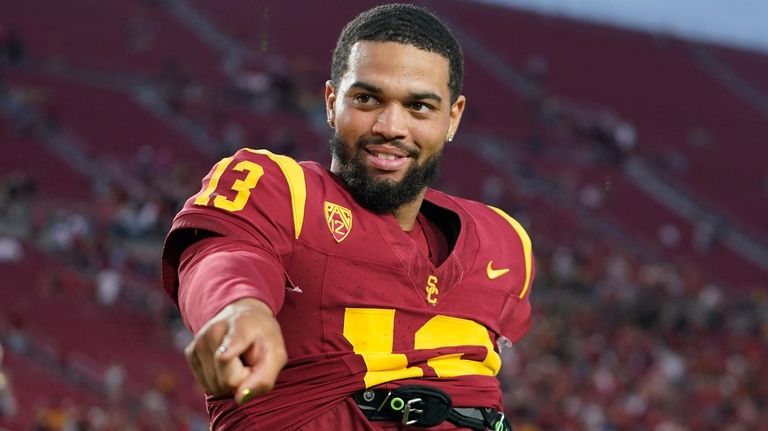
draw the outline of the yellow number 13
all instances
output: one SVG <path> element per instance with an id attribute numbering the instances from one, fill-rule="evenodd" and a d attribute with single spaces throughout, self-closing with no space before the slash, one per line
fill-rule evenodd
<path id="1" fill-rule="evenodd" d="M 240 161 L 231 169 L 240 172 L 247 172 L 245 178 L 235 180 L 230 189 L 237 192 L 236 196 L 231 200 L 222 195 L 215 194 L 220 178 L 232 162 L 235 157 L 228 157 L 221 160 L 217 165 L 205 190 L 198 194 L 195 200 L 195 205 L 208 205 L 212 196 L 214 206 L 227 211 L 234 212 L 242 210 L 247 202 L 252 190 L 256 185 L 264 173 L 263 168 L 257 164 L 247 160 Z"/>

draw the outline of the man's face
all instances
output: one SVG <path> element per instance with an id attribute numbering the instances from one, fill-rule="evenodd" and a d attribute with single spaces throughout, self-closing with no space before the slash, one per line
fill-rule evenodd
<path id="1" fill-rule="evenodd" d="M 330 81 L 326 86 L 326 105 L 329 118 L 336 129 L 331 141 L 332 157 L 331 171 L 342 176 L 353 195 L 360 203 L 377 212 L 391 211 L 416 198 L 435 177 L 440 156 L 447 137 L 452 136 L 458 127 L 464 107 L 464 97 L 460 96 L 455 103 L 450 104 L 449 79 L 449 61 L 438 54 L 424 51 L 412 46 L 393 42 L 358 42 L 352 48 L 348 62 L 348 69 L 336 89 Z"/>

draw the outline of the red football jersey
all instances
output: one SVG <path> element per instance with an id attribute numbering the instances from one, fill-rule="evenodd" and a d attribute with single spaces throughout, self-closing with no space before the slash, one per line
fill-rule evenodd
<path id="1" fill-rule="evenodd" d="M 180 254 L 189 243 L 188 229 L 201 229 L 251 243 L 271 257 L 257 262 L 274 274 L 276 265 L 285 274 L 284 283 L 272 286 L 253 286 L 253 296 L 264 300 L 272 307 L 281 326 L 289 358 L 273 390 L 238 409 L 231 397 L 208 398 L 208 408 L 215 429 L 225 429 L 238 424 L 258 424 L 259 429 L 299 429 L 345 401 L 352 393 L 368 387 L 409 384 L 434 385 L 451 395 L 454 406 L 502 407 L 498 375 L 501 363 L 497 345 L 503 336 L 514 342 L 527 332 L 530 314 L 528 296 L 534 272 L 530 240 L 520 224 L 498 209 L 428 189 L 421 212 L 442 227 L 453 250 L 437 268 L 402 229 L 392 214 L 376 214 L 358 205 L 338 178 L 315 162 L 300 162 L 262 150 L 243 149 L 233 156 L 221 160 L 204 179 L 201 192 L 189 199 L 174 221 L 163 252 L 163 279 L 166 290 L 175 300 L 178 286 L 177 270 Z"/>

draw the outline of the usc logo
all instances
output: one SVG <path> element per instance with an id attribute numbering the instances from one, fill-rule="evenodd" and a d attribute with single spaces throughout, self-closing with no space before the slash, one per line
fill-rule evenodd
<path id="1" fill-rule="evenodd" d="M 437 286 L 438 278 L 434 275 L 430 275 L 428 278 L 426 288 L 425 287 L 426 294 L 426 298 L 427 302 L 433 305 L 437 304 L 437 295 L 439 294 L 439 290 Z"/>

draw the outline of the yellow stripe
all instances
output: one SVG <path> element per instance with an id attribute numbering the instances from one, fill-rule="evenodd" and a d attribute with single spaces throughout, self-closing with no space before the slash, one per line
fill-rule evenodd
<path id="1" fill-rule="evenodd" d="M 289 157 L 275 154 L 267 150 L 257 150 L 246 148 L 247 151 L 257 154 L 266 155 L 279 166 L 287 181 L 291 197 L 293 218 L 295 233 L 295 238 L 298 239 L 301 233 L 305 213 L 306 197 L 307 191 L 304 173 L 301 167 L 296 161 Z"/>
<path id="2" fill-rule="evenodd" d="M 489 205 L 491 209 L 503 217 L 513 228 L 521 239 L 524 255 L 526 273 L 523 288 L 519 295 L 519 298 L 523 298 L 527 292 L 530 286 L 532 269 L 532 250 L 531 241 L 527 233 L 520 223 L 500 209 Z"/>

